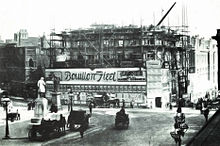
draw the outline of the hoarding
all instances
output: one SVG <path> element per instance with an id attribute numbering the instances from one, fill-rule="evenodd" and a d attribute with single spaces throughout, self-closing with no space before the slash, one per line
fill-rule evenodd
<path id="1" fill-rule="evenodd" d="M 93 70 L 87 69 L 46 69 L 46 74 L 45 72 L 46 80 L 48 81 L 52 81 L 54 76 L 58 77 L 60 81 L 68 81 L 75 82 L 79 81 L 84 82 L 95 82 L 99 83 L 106 82 L 144 82 L 145 80 L 145 75 L 146 75 L 144 70 L 140 70 L 139 68 L 109 68 L 107 69 L 97 69 Z"/>

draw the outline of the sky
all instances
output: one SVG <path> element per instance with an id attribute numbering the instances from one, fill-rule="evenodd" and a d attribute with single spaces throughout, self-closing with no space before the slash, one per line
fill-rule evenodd
<path id="1" fill-rule="evenodd" d="M 193 35 L 198 35 L 202 37 L 209 38 L 214 35 L 216 35 L 216 29 L 220 29 L 220 0 L 0 0 L 0 33 L 1 39 L 12 39 L 14 34 L 21 29 L 27 29 L 29 36 L 39 37 L 44 34 L 49 35 L 49 34 L 53 28 L 56 32 L 68 29 L 88 28 L 92 24 L 114 24 L 118 26 L 125 26 L 131 24 L 140 26 L 143 25 L 157 24 L 170 7 L 176 2 L 176 4 L 161 25 L 170 26 L 180 26 L 183 24 L 189 26 L 189 33 Z M 183 23 L 182 18 L 185 18 Z"/>

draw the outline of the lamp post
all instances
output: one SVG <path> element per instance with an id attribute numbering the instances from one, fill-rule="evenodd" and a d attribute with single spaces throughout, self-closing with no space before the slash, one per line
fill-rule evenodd
<path id="1" fill-rule="evenodd" d="M 66 89 L 68 90 L 68 94 L 70 102 L 70 111 L 74 110 L 72 108 L 72 98 L 74 95 L 71 88 L 68 88 L 70 89 Z M 69 111 L 69 108 L 68 109 Z"/>
<path id="2" fill-rule="evenodd" d="M 72 108 L 72 100 L 73 94 L 70 94 L 70 98 L 71 100 L 70 105 L 71 103 L 71 107 L 70 111 L 74 110 Z"/>
<path id="3" fill-rule="evenodd" d="M 6 113 L 6 122 L 5 133 L 5 137 L 2 139 L 10 139 L 9 132 L 8 118 L 8 104 L 10 101 L 9 97 L 6 95 L 8 94 L 4 95 L 5 96 L 2 100 L 2 101 L 5 105 L 6 109 L 5 107 Z"/>

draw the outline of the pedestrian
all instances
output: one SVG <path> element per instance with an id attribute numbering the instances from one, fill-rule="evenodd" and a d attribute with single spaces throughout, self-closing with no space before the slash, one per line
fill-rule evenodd
<path id="1" fill-rule="evenodd" d="M 44 97 L 45 97 L 45 88 L 46 84 L 44 80 L 44 77 L 41 77 L 39 81 L 37 82 L 38 90 L 39 93 L 41 98 Z"/>
<path id="2" fill-rule="evenodd" d="M 203 98 L 202 97 L 198 99 L 198 109 L 200 110 L 200 114 L 203 114 L 203 109 L 202 111 L 203 103 Z"/>
<path id="3" fill-rule="evenodd" d="M 169 105 L 169 109 L 172 110 L 172 103 L 170 101 Z"/>
<path id="4" fill-rule="evenodd" d="M 16 120 L 20 120 L 20 112 L 19 114 L 18 110 L 17 108 L 16 116 Z"/>
<path id="5" fill-rule="evenodd" d="M 117 108 L 120 108 L 120 100 L 118 99 L 116 99 Z"/>
<path id="6" fill-rule="evenodd" d="M 94 103 L 90 102 L 89 105 L 90 114 L 92 114 L 92 110 L 93 104 Z"/>
<path id="7" fill-rule="evenodd" d="M 28 110 L 31 110 L 31 104 L 33 103 L 29 102 L 28 103 Z"/>
<path id="8" fill-rule="evenodd" d="M 56 105 L 54 104 L 52 104 L 50 109 L 51 113 L 54 113 L 52 112 L 57 113 L 58 109 Z"/>
<path id="9" fill-rule="evenodd" d="M 208 107 L 205 107 L 203 111 L 203 112 L 206 122 L 208 121 L 209 109 Z"/>
<path id="10" fill-rule="evenodd" d="M 130 103 L 130 107 L 133 108 L 133 99 Z"/>
<path id="11" fill-rule="evenodd" d="M 35 107 L 35 101 L 33 100 L 31 105 L 33 110 Z"/>
<path id="12" fill-rule="evenodd" d="M 68 93 L 68 98 L 69 96 L 68 105 L 68 110 L 69 112 L 72 108 L 72 103 L 73 93 L 71 88 L 69 88 L 67 89 Z"/>
<path id="13" fill-rule="evenodd" d="M 65 117 L 61 114 L 60 115 L 59 128 L 59 130 L 63 131 L 64 133 L 65 131 L 66 121 Z"/>
<path id="14" fill-rule="evenodd" d="M 33 103 L 34 102 L 30 101 L 30 107 L 32 111 L 33 109 Z"/>
<path id="15" fill-rule="evenodd" d="M 180 106 L 178 106 L 177 111 L 177 113 L 182 113 L 182 110 Z"/>
<path id="16" fill-rule="evenodd" d="M 79 130 L 81 138 L 83 138 L 84 132 L 86 129 L 85 120 L 80 127 Z"/>
<path id="17" fill-rule="evenodd" d="M 122 108 L 125 108 L 125 101 L 126 100 L 122 99 Z"/>

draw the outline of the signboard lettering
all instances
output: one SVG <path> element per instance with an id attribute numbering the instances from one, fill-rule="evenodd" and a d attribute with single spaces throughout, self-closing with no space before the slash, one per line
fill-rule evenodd
<path id="1" fill-rule="evenodd" d="M 116 82 L 117 81 L 116 72 L 110 72 L 100 71 L 95 73 L 87 72 L 75 72 L 65 71 L 64 73 L 63 71 L 63 76 L 62 81 L 71 81 L 75 80 L 80 81 L 95 81 L 99 82 L 104 81 L 112 81 Z M 57 72 L 53 72 L 54 74 Z M 47 79 L 50 80 L 50 78 Z"/>

